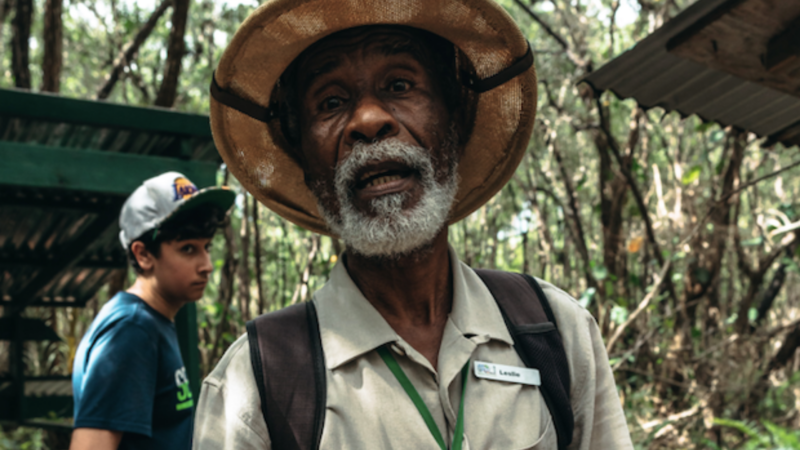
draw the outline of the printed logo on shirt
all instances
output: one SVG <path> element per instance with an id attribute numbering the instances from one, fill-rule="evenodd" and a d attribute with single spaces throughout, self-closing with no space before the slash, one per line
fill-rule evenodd
<path id="1" fill-rule="evenodd" d="M 494 365 L 488 365 L 490 364 L 476 362 L 476 369 L 478 373 L 478 375 L 496 375 L 496 369 Z"/>
<path id="2" fill-rule="evenodd" d="M 194 404 L 185 367 L 182 368 L 175 371 L 175 381 L 178 388 L 176 410 L 179 411 L 193 407 Z"/>
<path id="3" fill-rule="evenodd" d="M 174 181 L 173 185 L 175 197 L 174 197 L 173 201 L 177 201 L 182 199 L 186 199 L 192 196 L 196 192 L 198 191 L 197 187 L 190 181 L 186 178 L 182 177 L 177 177 Z"/>

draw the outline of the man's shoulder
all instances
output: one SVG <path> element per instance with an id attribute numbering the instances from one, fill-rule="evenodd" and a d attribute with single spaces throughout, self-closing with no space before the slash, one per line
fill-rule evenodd
<path id="1" fill-rule="evenodd" d="M 561 327 L 560 322 L 571 323 L 576 320 L 582 321 L 592 318 L 591 314 L 572 296 L 558 287 L 548 282 L 538 278 L 535 278 L 547 298 L 547 301 L 556 317 L 557 325 Z"/>
<path id="2" fill-rule="evenodd" d="M 228 349 L 212 371 L 205 380 L 204 383 L 219 388 L 232 384 L 241 386 L 243 382 L 254 386 L 254 378 L 250 356 L 250 347 L 247 334 L 243 334 Z"/>
<path id="3" fill-rule="evenodd" d="M 574 297 L 550 283 L 537 278 L 551 308 L 566 352 L 572 364 L 576 363 L 576 359 L 593 358 L 595 349 L 598 345 L 602 348 L 602 341 L 597 341 L 600 337 L 599 333 L 595 332 L 597 327 L 594 317 Z"/>

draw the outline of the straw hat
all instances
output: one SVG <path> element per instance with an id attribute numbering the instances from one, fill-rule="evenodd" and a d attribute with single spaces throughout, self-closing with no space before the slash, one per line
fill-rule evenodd
<path id="1" fill-rule="evenodd" d="M 283 136 L 272 96 L 276 83 L 283 72 L 301 52 L 320 39 L 335 32 L 358 26 L 383 24 L 408 26 L 430 31 L 452 42 L 463 57 L 467 58 L 475 72 L 461 74 L 462 81 L 477 94 L 474 125 L 459 165 L 460 185 L 449 223 L 457 222 L 484 204 L 511 178 L 527 147 L 535 117 L 537 97 L 537 81 L 529 45 L 511 17 L 492 0 L 267 0 L 242 23 L 222 57 L 211 85 L 210 118 L 214 141 L 229 170 L 252 195 L 275 212 L 298 225 L 321 234 L 332 234 L 318 212 L 316 199 L 305 184 L 303 171 L 290 154 L 292 150 Z"/>

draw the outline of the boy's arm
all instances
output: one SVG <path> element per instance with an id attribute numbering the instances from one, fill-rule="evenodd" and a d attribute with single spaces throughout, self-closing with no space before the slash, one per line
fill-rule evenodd
<path id="1" fill-rule="evenodd" d="M 121 442 L 122 432 L 109 430 L 86 428 L 78 428 L 73 431 L 69 450 L 116 450 Z"/>

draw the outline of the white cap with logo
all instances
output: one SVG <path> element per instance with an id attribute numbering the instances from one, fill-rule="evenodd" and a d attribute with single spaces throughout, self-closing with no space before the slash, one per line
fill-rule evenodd
<path id="1" fill-rule="evenodd" d="M 144 233 L 157 228 L 180 211 L 186 211 L 202 205 L 212 205 L 218 207 L 223 211 L 227 211 L 233 204 L 236 194 L 226 186 L 205 188 L 200 190 L 182 174 L 177 172 L 168 172 L 147 180 L 133 192 L 123 205 L 119 220 L 120 228 L 120 242 L 126 250 L 133 241 L 141 237 Z"/>

